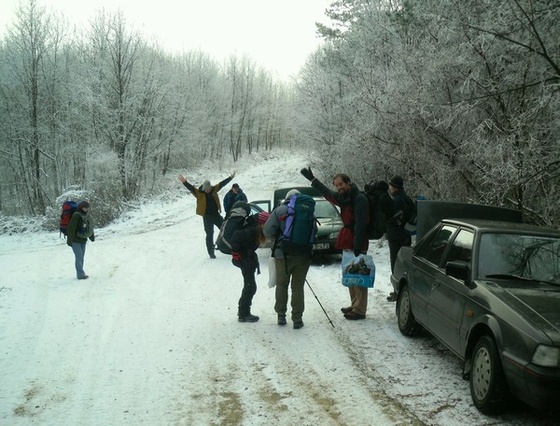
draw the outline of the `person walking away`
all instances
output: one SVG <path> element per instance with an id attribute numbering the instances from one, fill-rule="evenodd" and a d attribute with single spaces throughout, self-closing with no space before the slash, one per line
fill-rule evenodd
<path id="1" fill-rule="evenodd" d="M 335 248 L 348 252 L 352 252 L 356 257 L 362 254 L 367 254 L 369 243 L 367 232 L 367 228 L 369 221 L 369 202 L 367 196 L 353 183 L 347 174 L 340 173 L 334 176 L 333 180 L 334 192 L 328 188 L 313 175 L 310 167 L 301 169 L 301 174 L 311 182 L 311 186 L 319 190 L 324 197 L 333 204 L 340 207 L 342 220 L 344 225 L 340 232 L 336 241 Z M 368 288 L 357 286 L 349 286 L 350 306 L 341 308 L 345 318 L 349 320 L 361 320 L 366 318 L 368 299 Z"/>
<path id="2" fill-rule="evenodd" d="M 305 309 L 304 292 L 304 287 L 306 276 L 310 266 L 312 252 L 311 248 L 288 252 L 282 249 L 282 241 L 289 210 L 288 205 L 292 197 L 297 197 L 300 193 L 297 189 L 292 189 L 287 192 L 285 200 L 271 212 L 270 217 L 264 227 L 264 235 L 274 240 L 274 244 L 272 248 L 272 256 L 275 260 L 276 281 L 274 310 L 277 314 L 277 325 L 287 325 L 286 319 L 288 298 L 288 288 L 291 287 L 291 318 L 294 329 L 300 329 L 304 325 L 302 317 Z M 316 232 L 315 228 L 312 232 Z"/>
<path id="3" fill-rule="evenodd" d="M 88 279 L 89 277 L 84 271 L 84 261 L 87 242 L 88 238 L 91 242 L 95 242 L 94 227 L 93 220 L 88 212 L 91 204 L 87 201 L 82 201 L 77 205 L 77 209 L 73 214 L 68 225 L 66 237 L 67 239 L 67 245 L 71 247 L 75 257 L 75 268 L 78 279 Z"/>
<path id="4" fill-rule="evenodd" d="M 401 176 L 395 175 L 389 183 L 389 193 L 393 201 L 393 211 L 387 226 L 387 238 L 389 245 L 391 273 L 393 273 L 398 252 L 402 246 L 411 246 L 411 237 L 404 228 L 411 211 L 413 202 L 404 190 L 404 182 Z M 397 293 L 395 289 L 386 299 L 391 302 L 397 301 Z"/>
<path id="5" fill-rule="evenodd" d="M 221 207 L 218 195 L 219 190 L 229 183 L 235 175 L 234 171 L 229 177 L 223 180 L 213 187 L 208 179 L 198 188 L 189 183 L 183 175 L 179 175 L 178 180 L 195 196 L 197 204 L 196 209 L 196 214 L 202 216 L 204 228 L 206 236 L 206 246 L 208 254 L 211 259 L 215 259 L 214 238 L 214 226 L 220 229 L 224 219 L 221 215 Z"/>
<path id="6" fill-rule="evenodd" d="M 269 213 L 265 212 L 261 212 L 257 215 L 253 215 L 248 218 L 246 225 L 234 231 L 231 238 L 232 252 L 232 263 L 241 269 L 243 280 L 243 289 L 238 304 L 238 322 L 257 322 L 259 317 L 251 313 L 252 300 L 257 290 L 255 274 L 256 270 L 260 275 L 258 256 L 256 252 L 257 248 L 267 240 L 263 233 L 263 227 L 269 217 Z"/>
<path id="7" fill-rule="evenodd" d="M 239 186 L 237 183 L 234 183 L 231 188 L 226 194 L 223 201 L 225 215 L 227 215 L 233 206 L 237 202 L 247 202 L 247 196 Z"/>

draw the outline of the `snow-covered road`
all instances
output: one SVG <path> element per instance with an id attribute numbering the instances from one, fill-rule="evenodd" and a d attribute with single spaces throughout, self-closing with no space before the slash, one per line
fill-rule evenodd
<path id="1" fill-rule="evenodd" d="M 74 277 L 72 252 L 56 234 L 43 232 L 0 237 L 0 425 L 400 425 L 557 425 L 557 414 L 539 413 L 519 405 L 506 415 L 492 418 L 481 415 L 472 405 L 467 382 L 462 380 L 460 362 L 428 334 L 409 340 L 398 333 L 393 304 L 384 300 L 389 290 L 388 250 L 385 243 L 372 243 L 369 250 L 377 264 L 377 283 L 370 293 L 368 317 L 363 321 L 346 321 L 339 310 L 348 303 L 348 291 L 341 285 L 338 259 L 316 259 L 307 277 L 310 285 L 332 322 L 334 328 L 308 286 L 303 329 L 277 326 L 273 308 L 274 292 L 266 286 L 268 250 L 260 249 L 262 275 L 258 276 L 259 289 L 254 299 L 253 312 L 262 318 L 256 323 L 237 323 L 236 310 L 242 286 L 241 274 L 225 254 L 212 261 L 206 256 L 201 218 L 194 216 L 194 201 L 174 179 L 169 182 L 181 196 L 165 205 L 156 202 L 128 215 L 126 219 L 97 231 L 97 240 L 87 245 L 86 270 L 91 279 L 79 281 Z M 264 198 L 278 184 L 279 171 L 290 171 L 292 183 L 306 184 L 295 171 L 304 161 L 299 157 L 281 163 L 276 159 L 249 168 L 235 177 L 251 199 Z M 215 182 L 224 176 L 209 173 Z"/>

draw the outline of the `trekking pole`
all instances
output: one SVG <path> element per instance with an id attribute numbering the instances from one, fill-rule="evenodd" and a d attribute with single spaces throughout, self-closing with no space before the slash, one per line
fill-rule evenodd
<path id="1" fill-rule="evenodd" d="M 329 321 L 332 327 L 335 328 L 334 324 L 333 323 L 323 306 L 319 300 L 316 294 L 312 288 L 307 278 L 305 280 L 313 294 L 318 303 L 322 309 L 324 313 Z"/>

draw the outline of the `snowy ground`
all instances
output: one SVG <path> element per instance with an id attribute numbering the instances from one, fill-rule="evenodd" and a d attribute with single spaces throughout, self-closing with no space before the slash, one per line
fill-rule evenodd
<path id="1" fill-rule="evenodd" d="M 0 425 L 400 425 L 557 425 L 558 413 L 538 413 L 519 404 L 507 415 L 492 418 L 481 415 L 472 405 L 467 383 L 461 379 L 461 363 L 428 334 L 412 340 L 399 335 L 393 305 L 384 300 L 390 289 L 387 245 L 382 242 L 369 246 L 378 268 L 375 288 L 371 290 L 367 320 L 353 322 L 345 320 L 339 309 L 348 304 L 348 292 L 340 283 L 339 259 L 316 259 L 307 277 L 327 316 L 307 286 L 304 328 L 300 330 L 275 325 L 274 292 L 266 287 L 268 250 L 260 250 L 261 270 L 252 311 L 262 318 L 255 324 L 237 323 L 236 313 L 242 282 L 240 271 L 231 265 L 229 257 L 219 254 L 215 261 L 206 256 L 201 218 L 194 215 L 195 199 L 170 175 L 169 188 L 178 194 L 174 201 L 148 204 L 107 228 L 97 230 L 97 240 L 87 246 L 86 269 L 91 279 L 79 282 L 74 276 L 72 251 L 56 233 L 40 232 L 0 237 Z M 287 160 L 280 157 L 237 164 L 236 180 L 251 199 L 271 198 L 274 187 L 307 184 L 298 171 L 307 162 L 300 156 Z M 232 171 L 209 169 L 181 172 L 198 184 L 207 177 L 216 183 Z"/>

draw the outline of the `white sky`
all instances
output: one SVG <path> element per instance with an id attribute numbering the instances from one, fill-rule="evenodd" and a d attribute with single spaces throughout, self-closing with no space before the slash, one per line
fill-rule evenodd
<path id="1" fill-rule="evenodd" d="M 39 0 L 39 4 L 65 15 L 69 22 L 85 28 L 99 10 L 114 11 L 121 9 L 129 23 L 134 24 L 134 28 L 142 30 L 148 39 L 153 35 L 164 48 L 175 51 L 199 49 L 220 60 L 226 58 L 231 54 L 241 55 L 246 54 L 259 65 L 285 78 L 296 73 L 320 42 L 315 33 L 315 22 L 326 22 L 324 12 L 332 0 L 167 0 L 149 1 L 127 0 Z M 13 22 L 20 0 L 0 0 L 0 37 L 4 37 L 6 28 Z"/>

